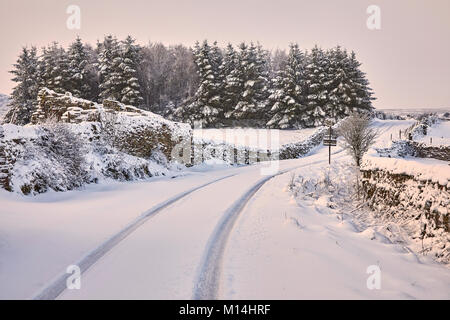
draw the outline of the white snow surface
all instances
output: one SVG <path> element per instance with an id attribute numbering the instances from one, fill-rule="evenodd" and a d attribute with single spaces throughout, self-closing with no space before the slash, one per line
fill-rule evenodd
<path id="1" fill-rule="evenodd" d="M 209 245 L 211 235 L 227 210 L 263 177 L 260 168 L 268 164 L 261 163 L 256 165 L 236 167 L 202 165 L 185 171 L 183 175 L 176 178 L 160 177 L 145 181 L 123 183 L 113 182 L 86 186 L 85 190 L 60 193 L 52 192 L 31 197 L 0 191 L 0 299 L 32 298 L 47 286 L 70 265 L 75 263 L 148 209 L 186 190 L 221 177 L 232 176 L 209 185 L 174 203 L 147 221 L 104 256 L 82 275 L 80 290 L 65 290 L 59 299 L 188 299 L 192 297 L 205 252 Z M 271 179 L 252 197 L 242 210 L 229 236 L 224 252 L 219 294 L 219 298 L 242 299 L 291 299 L 308 298 L 379 299 L 450 298 L 450 270 L 424 257 L 416 255 L 374 233 L 373 229 L 358 230 L 350 217 L 342 222 L 334 209 L 329 208 L 327 198 L 301 202 L 295 201 L 287 189 L 290 177 L 288 172 Z M 279 170 L 292 169 L 298 174 L 315 176 L 327 168 L 328 149 L 321 147 L 305 158 L 280 161 Z M 369 290 L 366 285 L 367 269 L 371 264 L 381 268 L 381 290 Z M 378 143 L 383 146 L 391 133 L 410 126 L 407 122 L 379 122 L 378 126 L 384 131 Z M 338 147 L 333 149 L 332 161 L 349 161 L 349 157 Z"/>
<path id="2" fill-rule="evenodd" d="M 438 124 L 428 129 L 427 135 L 421 137 L 416 141 L 422 142 L 428 145 L 437 146 L 450 146 L 450 121 L 440 121 Z M 430 140 L 431 137 L 431 142 Z"/>
<path id="3" fill-rule="evenodd" d="M 268 182 L 256 195 L 246 209 L 232 235 L 227 251 L 224 269 L 222 297 L 228 299 L 421 299 L 450 298 L 450 270 L 434 263 L 407 250 L 403 246 L 392 243 L 369 227 L 364 230 L 359 230 L 353 220 L 346 217 L 342 222 L 337 210 L 328 206 L 329 199 L 325 196 L 314 199 L 296 201 L 286 189 L 290 179 L 289 175 L 283 175 Z M 366 283 L 370 275 L 366 272 L 369 266 L 378 266 L 381 271 L 381 288 L 369 290 Z M 306 177 L 316 176 L 326 169 L 322 163 L 294 171 Z M 347 156 L 337 161 L 348 161 Z"/>
<path id="4" fill-rule="evenodd" d="M 399 130 L 404 130 L 409 126 L 414 124 L 415 120 L 380 120 L 376 119 L 373 124 L 379 129 L 380 135 L 373 147 L 363 158 L 362 168 L 369 170 L 375 169 L 388 171 L 394 174 L 404 174 L 413 176 L 420 181 L 431 181 L 446 186 L 450 181 L 450 169 L 449 162 L 435 159 L 408 157 L 406 158 L 398 158 L 380 157 L 377 153 L 374 148 L 389 148 L 392 143 L 390 139 L 392 134 L 393 140 L 397 139 Z M 430 134 L 434 135 L 438 132 L 448 136 L 450 132 L 447 132 L 447 122 L 440 122 L 437 126 L 431 128 Z M 428 135 L 422 139 L 429 139 Z"/>
<path id="5" fill-rule="evenodd" d="M 444 186 L 450 186 L 450 167 L 448 162 L 434 159 L 422 158 L 393 158 L 365 155 L 362 166 L 366 170 L 384 170 L 394 174 L 403 174 L 411 176 L 420 181 L 431 181 Z"/>
<path id="6" fill-rule="evenodd" d="M 207 129 L 193 129 L 193 135 L 194 141 L 200 141 L 218 143 L 225 143 L 239 147 L 247 146 L 246 147 L 262 149 L 277 149 L 283 145 L 300 142 L 305 140 L 315 132 L 318 128 L 311 128 L 295 130 L 262 129 L 244 128 L 227 128 L 217 129 L 209 128 Z"/>

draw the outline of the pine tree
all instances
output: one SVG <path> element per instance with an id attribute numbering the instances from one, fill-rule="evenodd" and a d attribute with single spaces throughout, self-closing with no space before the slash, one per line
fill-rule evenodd
<path id="1" fill-rule="evenodd" d="M 348 65 L 349 67 L 349 71 L 352 87 L 353 94 L 351 95 L 352 99 L 350 104 L 353 110 L 357 110 L 361 111 L 372 112 L 373 110 L 372 101 L 377 99 L 373 97 L 373 91 L 370 87 L 369 81 L 367 79 L 365 73 L 360 70 L 361 63 L 356 59 L 356 54 L 352 51 L 350 56 Z"/>
<path id="2" fill-rule="evenodd" d="M 98 101 L 100 91 L 99 86 L 99 76 L 100 78 L 98 67 L 99 66 L 98 55 L 97 49 L 92 48 L 89 44 L 84 46 L 87 54 L 87 60 L 88 62 L 85 68 L 87 72 L 87 78 L 84 79 L 86 83 L 89 88 L 89 93 L 86 98 L 88 100 L 99 102 Z"/>
<path id="3" fill-rule="evenodd" d="M 328 97 L 326 109 L 327 116 L 336 119 L 342 119 L 350 115 L 356 111 L 366 111 L 370 112 L 372 109 L 371 100 L 372 92 L 368 85 L 365 75 L 359 68 L 361 64 L 357 61 L 353 51 L 350 58 L 346 50 L 343 50 L 338 46 L 327 53 L 329 57 L 330 67 L 327 73 L 328 79 L 326 85 L 328 89 Z"/>
<path id="4" fill-rule="evenodd" d="M 120 101 L 125 104 L 136 106 L 142 105 L 143 101 L 141 90 L 138 78 L 138 69 L 141 59 L 140 51 L 140 47 L 135 44 L 135 40 L 129 36 L 128 36 L 123 43 L 122 56 L 121 54 L 122 61 L 118 67 L 121 74 L 122 84 L 122 89 L 120 92 L 122 97 Z"/>
<path id="5" fill-rule="evenodd" d="M 92 77 L 92 73 L 89 72 L 89 58 L 87 50 L 78 36 L 76 39 L 70 46 L 67 53 L 68 59 L 68 89 L 74 96 L 86 99 L 90 98 L 92 95 L 92 89 L 90 85 L 93 80 L 89 78 Z"/>
<path id="6" fill-rule="evenodd" d="M 201 46 L 197 43 L 193 51 L 196 65 L 197 65 L 200 82 L 199 87 L 194 96 L 193 101 L 185 110 L 185 115 L 189 118 L 191 122 L 200 122 L 204 126 L 210 126 L 216 124 L 221 117 L 223 113 L 220 94 L 222 86 L 220 79 L 220 75 L 219 71 L 222 59 L 220 50 L 218 48 L 216 42 L 211 47 L 206 40 L 205 40 Z"/>
<path id="7" fill-rule="evenodd" d="M 236 104 L 236 96 L 232 90 L 230 90 L 231 86 L 227 83 L 232 80 L 232 73 L 236 68 L 238 63 L 236 51 L 230 42 L 226 47 L 221 67 L 220 68 L 220 79 L 222 83 L 222 92 L 221 90 L 223 108 L 225 117 L 230 114 Z"/>
<path id="8" fill-rule="evenodd" d="M 297 44 L 291 44 L 289 54 L 284 69 L 279 70 L 274 82 L 274 88 L 270 98 L 273 107 L 270 110 L 271 120 L 266 124 L 270 127 L 283 128 L 298 128 L 303 126 L 300 119 L 303 111 L 304 113 L 303 97 L 303 93 L 305 85 L 304 80 L 304 75 L 305 59 L 304 55 L 300 50 Z"/>
<path id="9" fill-rule="evenodd" d="M 19 125 L 23 125 L 30 122 L 32 112 L 37 103 L 37 96 L 39 89 L 39 76 L 37 51 L 35 47 L 28 48 L 24 47 L 17 61 L 14 65 L 14 70 L 10 71 L 14 76 L 11 80 L 17 83 L 12 92 L 11 97 L 10 110 L 5 116 L 4 122 L 7 122 Z"/>
<path id="10" fill-rule="evenodd" d="M 264 120 L 267 116 L 268 98 L 270 94 L 270 62 L 270 53 L 262 48 L 262 46 L 258 43 L 256 52 L 257 58 L 256 60 L 259 74 L 258 79 L 258 85 L 256 96 L 260 107 L 257 117 L 265 123 L 269 119 Z"/>
<path id="11" fill-rule="evenodd" d="M 307 64 L 305 68 L 305 88 L 304 92 L 305 106 L 305 112 L 302 113 L 301 120 L 305 127 L 312 127 L 321 125 L 326 117 L 325 107 L 327 103 L 328 93 L 326 85 L 328 80 L 327 77 L 328 62 L 322 49 L 315 46 L 308 55 Z"/>
<path id="12" fill-rule="evenodd" d="M 228 115 L 235 119 L 240 120 L 247 120 L 260 121 L 265 118 L 266 105 L 268 94 L 268 82 L 267 84 L 268 69 L 266 64 L 265 53 L 261 48 L 256 46 L 252 43 L 248 47 L 244 42 L 239 46 L 240 50 L 238 63 L 236 69 L 232 71 L 227 81 L 226 87 L 229 92 L 236 95 L 237 102 L 233 111 Z"/>
<path id="13" fill-rule="evenodd" d="M 47 47 L 42 49 L 42 54 L 39 66 L 40 80 L 40 86 L 45 87 L 63 95 L 65 92 L 70 90 L 68 57 L 65 51 L 57 42 L 54 42 Z"/>
<path id="14" fill-rule="evenodd" d="M 248 46 L 244 43 L 239 44 L 239 52 L 233 51 L 235 50 L 230 51 L 231 45 L 227 52 L 225 61 L 229 60 L 229 66 L 227 71 L 227 75 L 225 76 L 224 93 L 226 101 L 227 109 L 224 115 L 226 119 L 235 119 L 235 109 L 239 102 L 244 91 L 244 85 L 246 74 L 244 58 L 247 54 Z"/>
<path id="15" fill-rule="evenodd" d="M 119 43 L 116 38 L 111 35 L 105 37 L 103 42 L 98 44 L 99 58 L 99 66 L 98 66 L 100 78 L 99 93 L 100 100 L 108 99 L 120 101 L 122 97 L 121 93 L 123 80 L 120 69 L 120 65 L 122 61 Z"/>
<path id="16" fill-rule="evenodd" d="M 328 94 L 327 104 L 325 108 L 326 116 L 337 120 L 341 119 L 350 114 L 351 110 L 350 102 L 353 94 L 352 89 L 352 85 L 349 72 L 349 65 L 348 54 L 338 46 L 328 51 L 327 54 L 330 64 L 327 74 L 327 80 L 325 84 L 327 88 Z"/>

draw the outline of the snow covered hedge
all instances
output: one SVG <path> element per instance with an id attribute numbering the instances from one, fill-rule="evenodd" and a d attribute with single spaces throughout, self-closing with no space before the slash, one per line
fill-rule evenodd
<path id="1" fill-rule="evenodd" d="M 430 252 L 440 261 L 450 263 L 450 167 L 447 162 L 432 159 L 396 158 L 384 158 L 372 156 L 367 156 L 362 165 L 363 183 L 363 191 L 370 207 L 375 210 L 382 220 L 400 222 L 409 230 L 413 238 L 424 241 L 424 252 Z"/>

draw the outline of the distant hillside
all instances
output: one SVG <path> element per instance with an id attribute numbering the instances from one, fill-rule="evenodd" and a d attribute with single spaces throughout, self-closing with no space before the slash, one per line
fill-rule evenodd
<path id="1" fill-rule="evenodd" d="M 376 108 L 376 111 L 381 111 L 386 113 L 404 116 L 409 115 L 414 115 L 428 113 L 435 113 L 439 114 L 447 112 L 450 110 L 450 107 L 434 107 L 430 108 Z"/>
<path id="2" fill-rule="evenodd" d="M 6 95 L 0 94 L 0 123 L 4 116 L 7 112 L 9 108 L 8 105 L 9 101 L 9 97 Z"/>

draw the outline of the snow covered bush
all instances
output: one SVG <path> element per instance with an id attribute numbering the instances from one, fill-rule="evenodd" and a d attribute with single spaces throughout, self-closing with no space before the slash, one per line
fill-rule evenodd
<path id="1" fill-rule="evenodd" d="M 430 253 L 438 260 L 450 264 L 450 194 L 448 189 L 450 185 L 450 169 L 446 162 L 436 160 L 407 158 L 406 159 L 367 157 L 362 166 L 363 177 L 362 182 L 365 199 L 379 221 L 395 222 L 401 225 L 406 229 L 409 236 L 422 246 L 421 251 L 425 254 Z"/>
<path id="2" fill-rule="evenodd" d="M 354 169 L 351 163 L 334 162 L 331 166 L 319 172 L 315 171 L 311 173 L 300 173 L 297 175 L 292 175 L 288 188 L 288 189 L 294 197 L 299 200 L 307 198 L 316 200 L 320 198 L 327 199 L 327 206 L 332 207 L 342 207 L 344 204 L 349 203 L 349 199 L 356 198 L 356 193 L 354 181 Z"/>
<path id="3" fill-rule="evenodd" d="M 11 171 L 11 185 L 13 190 L 19 190 L 24 194 L 33 194 L 45 192 L 51 189 L 57 191 L 64 191 L 73 189 L 82 185 L 87 181 L 86 162 L 84 156 L 84 145 L 81 139 L 73 132 L 68 124 L 54 123 L 48 123 L 35 131 L 38 134 L 30 139 L 15 139 L 16 145 L 10 144 L 13 149 L 11 156 L 14 155 L 15 159 L 14 165 Z"/>

